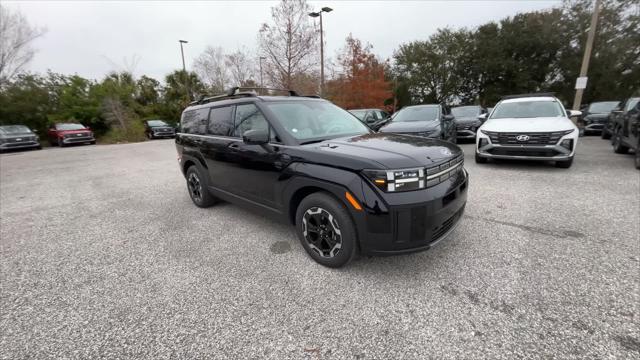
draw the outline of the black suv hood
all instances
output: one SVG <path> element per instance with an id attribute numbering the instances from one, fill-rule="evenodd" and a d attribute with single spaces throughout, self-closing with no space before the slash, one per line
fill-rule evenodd
<path id="1" fill-rule="evenodd" d="M 304 157 L 318 163 L 345 168 L 358 171 L 364 169 L 397 169 L 414 167 L 429 166 L 445 161 L 459 155 L 462 151 L 458 146 L 441 140 L 387 133 L 375 133 L 353 137 L 334 139 L 311 145 L 300 146 L 298 150 L 308 152 Z"/>
<path id="2" fill-rule="evenodd" d="M 419 121 L 397 122 L 392 121 L 378 130 L 381 132 L 421 132 L 433 130 L 439 126 L 439 121 Z"/>

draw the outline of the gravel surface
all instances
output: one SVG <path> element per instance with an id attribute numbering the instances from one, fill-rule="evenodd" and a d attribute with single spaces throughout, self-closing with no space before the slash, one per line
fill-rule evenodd
<path id="1" fill-rule="evenodd" d="M 548 164 L 513 162 L 474 164 L 472 143 L 463 145 L 471 180 L 466 214 L 451 237 L 432 250 L 410 255 L 382 258 L 361 257 L 344 269 L 332 270 L 316 264 L 306 255 L 289 225 L 277 223 L 229 203 L 202 210 L 191 203 L 177 165 L 174 143 L 170 139 L 135 144 L 57 148 L 0 155 L 0 359 L 41 358 L 150 358 L 290 359 L 597 358 L 638 358 L 640 354 L 640 171 L 633 169 L 633 156 L 613 154 L 608 142 L 595 137 L 583 138 L 572 169 L 558 169 Z"/>

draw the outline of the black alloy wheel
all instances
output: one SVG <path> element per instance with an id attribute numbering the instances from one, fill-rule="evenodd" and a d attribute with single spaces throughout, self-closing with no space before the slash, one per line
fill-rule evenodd
<path id="1" fill-rule="evenodd" d="M 357 238 L 355 225 L 345 205 L 328 193 L 318 192 L 310 195 L 303 199 L 296 211 L 296 231 L 303 246 L 308 255 L 321 265 L 334 268 L 344 266 L 354 258 L 357 251 Z"/>
<path id="2" fill-rule="evenodd" d="M 334 216 L 324 209 L 319 207 L 312 207 L 305 212 L 302 220 L 303 234 L 308 246 L 316 252 L 319 256 L 327 258 L 333 258 L 338 254 L 342 246 L 342 241 L 341 232 L 337 221 Z"/>
<path id="3" fill-rule="evenodd" d="M 199 207 L 205 208 L 211 206 L 217 202 L 217 198 L 210 194 L 207 187 L 206 181 L 201 175 L 196 165 L 189 167 L 186 174 L 187 186 L 190 196 L 194 204 Z"/>
<path id="4" fill-rule="evenodd" d="M 628 152 L 629 148 L 626 146 L 622 144 L 622 138 L 621 131 L 618 127 L 613 135 L 612 144 L 614 152 L 620 154 L 625 154 Z"/>

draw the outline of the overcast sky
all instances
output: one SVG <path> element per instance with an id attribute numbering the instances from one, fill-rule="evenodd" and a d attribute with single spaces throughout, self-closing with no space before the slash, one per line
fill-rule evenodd
<path id="1" fill-rule="evenodd" d="M 138 60 L 134 72 L 137 76 L 147 74 L 160 80 L 168 73 L 181 67 L 178 39 L 186 39 L 185 55 L 188 69 L 196 57 L 209 45 L 222 47 L 230 52 L 242 46 L 255 50 L 257 34 L 260 24 L 270 20 L 270 10 L 277 2 L 269 1 L 169 2 L 131 1 L 59 2 L 53 1 L 25 2 L 2 1 L 4 5 L 24 13 L 31 24 L 47 28 L 47 33 L 33 44 L 38 51 L 29 69 L 37 72 L 52 71 L 99 79 L 110 71 L 126 69 L 134 59 Z M 414 40 L 425 39 L 441 27 L 472 27 L 522 12 L 544 9 L 559 5 L 561 1 L 539 0 L 535 1 L 518 0 L 510 1 L 310 1 L 315 10 L 327 5 L 335 10 L 323 17 L 327 55 L 332 56 L 343 46 L 345 37 L 351 32 L 357 38 L 372 44 L 374 52 L 383 58 L 389 58 L 400 44 Z"/>

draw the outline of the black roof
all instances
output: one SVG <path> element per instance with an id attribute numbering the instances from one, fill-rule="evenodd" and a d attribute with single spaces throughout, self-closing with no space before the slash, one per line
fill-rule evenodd
<path id="1" fill-rule="evenodd" d="M 285 92 L 287 97 L 321 98 L 317 95 L 300 95 L 294 90 L 272 88 L 260 87 L 231 87 L 226 93 L 209 97 L 203 96 L 198 100 L 190 103 L 189 106 L 201 105 L 212 102 L 235 99 L 250 97 L 258 97 L 258 90 L 268 93 L 279 92 Z M 274 95 L 269 94 L 265 97 L 273 97 Z M 259 97 L 264 98 L 264 95 Z"/>

